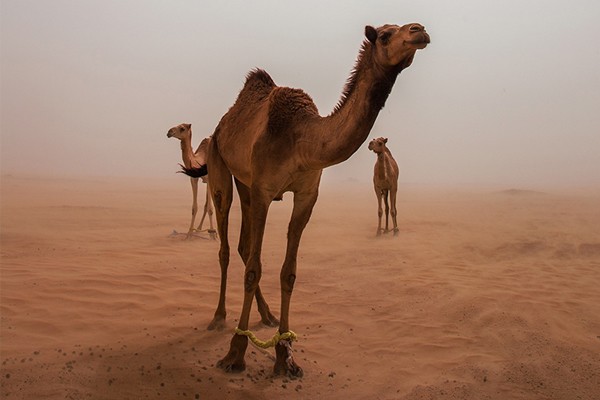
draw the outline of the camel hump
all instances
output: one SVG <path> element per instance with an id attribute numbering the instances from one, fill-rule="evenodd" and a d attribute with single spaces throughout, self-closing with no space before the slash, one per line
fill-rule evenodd
<path id="1" fill-rule="evenodd" d="M 318 116 L 318 110 L 311 97 L 301 89 L 295 89 L 287 87 L 277 87 L 271 92 L 269 100 L 269 119 L 268 128 L 269 132 L 273 133 L 285 128 L 290 124 L 301 119 L 312 116 Z"/>
<path id="2" fill-rule="evenodd" d="M 246 81 L 244 85 L 244 89 L 251 89 L 261 91 L 265 89 L 269 91 L 273 89 L 276 85 L 272 78 L 267 72 L 261 69 L 257 68 L 252 70 L 248 73 L 246 77 Z"/>

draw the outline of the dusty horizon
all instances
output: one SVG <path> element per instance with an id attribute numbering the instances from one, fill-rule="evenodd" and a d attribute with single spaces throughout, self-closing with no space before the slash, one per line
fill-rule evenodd
<path id="1" fill-rule="evenodd" d="M 165 138 L 167 129 L 184 121 L 192 124 L 195 146 L 212 132 L 237 95 L 249 70 L 258 67 L 266 69 L 278 85 L 302 88 L 313 98 L 322 116 L 330 113 L 340 96 L 364 38 L 364 25 L 422 22 L 433 39 L 431 45 L 418 53 L 412 66 L 401 74 L 369 137 L 385 136 L 401 170 L 400 181 L 427 184 L 500 184 L 513 187 L 580 186 L 596 184 L 600 173 L 597 151 L 600 146 L 600 114 L 595 111 L 600 101 L 600 52 L 586 41 L 572 39 L 600 37 L 600 4 L 584 0 L 572 5 L 560 1 L 484 3 L 466 0 L 451 5 L 443 2 L 304 2 L 300 4 L 261 2 L 230 2 L 221 5 L 180 2 L 176 4 L 130 1 L 126 3 L 7 1 L 1 3 L 1 172 L 16 174 L 42 172 L 53 175 L 159 177 L 170 176 L 177 168 L 180 155 L 177 140 Z M 333 181 L 369 181 L 374 160 L 365 143 L 349 160 L 324 172 Z"/>
<path id="2" fill-rule="evenodd" d="M 246 372 L 231 375 L 214 366 L 226 353 L 241 308 L 243 288 L 243 265 L 235 249 L 239 234 L 240 208 L 234 199 L 230 227 L 231 258 L 227 296 L 227 322 L 224 331 L 206 331 L 215 309 L 219 288 L 218 243 L 199 236 L 187 241 L 172 231 L 187 232 L 191 198 L 189 183 L 167 178 L 149 180 L 105 179 L 26 179 L 4 176 L 2 181 L 0 271 L 0 390 L 7 399 L 53 398 L 136 399 L 262 399 L 295 396 L 299 398 L 409 400 L 443 397 L 459 400 L 597 399 L 600 394 L 600 358 L 597 351 L 600 332 L 600 246 L 598 194 L 429 189 L 402 186 L 398 202 L 399 235 L 376 238 L 377 219 L 375 195 L 356 186 L 341 191 L 337 185 L 325 185 L 302 239 L 289 325 L 298 336 L 293 355 L 306 374 L 300 380 L 272 376 L 273 353 L 248 347 Z M 280 315 L 279 273 L 285 254 L 285 242 L 292 202 L 287 198 L 271 205 L 264 242 L 261 288 L 275 315 Z M 265 341 L 276 330 L 262 325 L 253 306 L 249 328 Z"/>

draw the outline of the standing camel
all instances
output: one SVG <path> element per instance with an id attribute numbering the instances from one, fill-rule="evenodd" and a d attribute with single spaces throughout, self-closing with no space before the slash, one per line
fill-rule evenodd
<path id="1" fill-rule="evenodd" d="M 206 164 L 207 156 L 207 149 L 211 138 L 206 138 L 202 140 L 198 148 L 194 152 L 191 145 L 192 135 L 191 124 L 181 124 L 170 129 L 167 134 L 167 138 L 174 137 L 180 140 L 182 155 L 183 165 L 179 164 L 185 169 L 194 168 L 198 168 Z M 202 227 L 207 213 L 209 217 L 209 227 L 208 232 L 212 240 L 216 240 L 216 232 L 213 227 L 213 222 L 212 218 L 213 212 L 212 203 L 210 197 L 207 176 L 200 177 L 203 183 L 207 183 L 206 197 L 205 201 L 203 214 L 198 227 L 194 230 L 194 224 L 198 208 L 197 199 L 199 178 L 194 177 L 190 177 L 193 195 L 192 212 L 192 217 L 186 238 L 190 237 L 194 231 L 202 232 Z"/>
<path id="2" fill-rule="evenodd" d="M 245 264 L 243 305 L 237 328 L 231 340 L 229 351 L 216 365 L 228 372 L 245 370 L 245 354 L 249 338 L 253 336 L 248 329 L 250 311 L 254 295 L 258 292 L 262 272 L 261 251 L 267 215 L 270 203 L 289 191 L 294 192 L 293 209 L 288 231 L 286 256 L 280 273 L 281 297 L 280 322 L 278 332 L 270 342 L 275 343 L 276 357 L 274 368 L 275 373 L 286 373 L 292 376 L 302 376 L 302 370 L 292 358 L 291 341 L 296 337 L 289 329 L 289 307 L 295 280 L 298 249 L 301 236 L 317 199 L 322 169 L 342 162 L 349 158 L 365 141 L 400 72 L 412 63 L 416 50 L 425 48 L 430 39 L 422 25 L 414 23 L 402 26 L 386 25 L 376 28 L 366 26 L 364 41 L 352 73 L 346 84 L 341 99 L 331 114 L 325 117 L 320 116 L 312 99 L 303 90 L 277 86 L 266 72 L 259 69 L 251 71 L 235 103 L 221 119 L 212 137 L 208 154 L 209 177 L 221 243 L 219 258 L 221 269 L 221 289 L 219 303 L 211 326 L 225 323 L 225 289 L 229 259 L 228 218 L 233 196 L 232 176 L 239 194 L 242 213 L 241 233 L 238 250 Z M 187 170 L 192 177 L 201 175 L 207 171 Z"/>
<path id="3" fill-rule="evenodd" d="M 378 202 L 378 221 L 377 236 L 389 232 L 389 228 L 390 202 L 391 204 L 391 214 L 394 227 L 394 235 L 398 234 L 397 220 L 396 199 L 399 173 L 399 169 L 397 164 L 386 144 L 389 139 L 381 137 L 374 139 L 369 143 L 368 148 L 377 154 L 377 160 L 375 164 L 373 181 L 374 187 Z M 383 213 L 382 204 L 382 199 L 385 204 L 385 230 L 382 229 L 382 217 Z M 389 196 L 389 204 L 388 201 L 388 194 Z"/>

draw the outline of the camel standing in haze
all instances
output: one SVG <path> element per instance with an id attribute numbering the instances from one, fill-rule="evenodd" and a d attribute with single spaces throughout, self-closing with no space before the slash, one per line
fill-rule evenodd
<path id="1" fill-rule="evenodd" d="M 368 148 L 377 154 L 377 158 L 374 169 L 373 183 L 378 202 L 378 221 L 377 236 L 389 232 L 389 220 L 390 210 L 394 228 L 393 227 L 394 235 L 398 235 L 396 201 L 399 173 L 399 169 L 397 164 L 386 144 L 389 139 L 381 137 L 374 139 L 369 143 Z M 382 229 L 382 218 L 383 214 L 382 199 L 385 204 L 385 230 Z"/>
<path id="2" fill-rule="evenodd" d="M 183 165 L 179 164 L 185 169 L 194 168 L 198 168 L 206 164 L 207 156 L 207 151 L 210 138 L 206 138 L 202 140 L 198 148 L 194 152 L 191 144 L 192 136 L 191 124 L 181 124 L 170 129 L 167 134 L 168 138 L 174 137 L 180 140 L 182 155 Z M 194 231 L 201 232 L 205 218 L 208 213 L 209 221 L 209 227 L 208 232 L 212 240 L 216 239 L 216 232 L 213 227 L 213 211 L 209 188 L 207 184 L 206 197 L 203 209 L 203 214 L 198 227 L 194 230 L 194 224 L 198 208 L 198 182 L 200 178 L 204 184 L 208 182 L 207 176 L 200 177 L 202 178 L 190 177 L 193 195 L 192 212 L 191 222 L 187 234 L 188 239 Z"/>
<path id="3" fill-rule="evenodd" d="M 364 143 L 400 72 L 411 64 L 417 49 L 424 49 L 429 42 L 429 36 L 421 24 L 409 24 L 404 26 L 386 25 L 377 28 L 365 27 L 365 38 L 353 71 L 345 86 L 341 99 L 331 114 L 325 117 L 320 116 L 312 99 L 303 90 L 277 86 L 265 71 L 258 69 L 250 72 L 236 102 L 221 119 L 210 141 L 208 156 L 209 179 L 216 212 L 217 225 L 221 241 L 219 256 L 221 271 L 221 289 L 218 307 L 209 328 L 225 325 L 225 290 L 229 259 L 228 218 L 233 196 L 233 178 L 239 194 L 242 213 L 241 233 L 238 250 L 245 264 L 243 305 L 237 328 L 231 340 L 229 352 L 216 364 L 227 372 L 245 370 L 245 353 L 247 348 L 249 316 L 254 296 L 258 293 L 262 271 L 261 252 L 268 209 L 273 200 L 281 199 L 284 192 L 294 192 L 293 209 L 288 231 L 286 256 L 280 273 L 281 297 L 281 313 L 278 333 L 284 338 L 274 337 L 276 356 L 274 373 L 286 373 L 292 376 L 302 376 L 302 370 L 293 359 L 291 345 L 294 335 L 289 329 L 289 306 L 296 276 L 297 257 L 300 239 L 317 199 L 322 169 L 346 161 Z M 189 176 L 199 176 L 207 171 L 187 170 Z M 263 316 L 266 304 L 258 302 L 258 308 Z"/>

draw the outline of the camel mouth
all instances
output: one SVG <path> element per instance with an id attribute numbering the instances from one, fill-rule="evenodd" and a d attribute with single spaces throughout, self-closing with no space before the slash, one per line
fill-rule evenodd
<path id="1" fill-rule="evenodd" d="M 426 47 L 430 42 L 430 38 L 429 34 L 424 31 L 422 31 L 419 36 L 421 36 L 409 41 L 406 41 L 406 43 L 414 46 L 419 49 L 422 49 Z"/>
<path id="2" fill-rule="evenodd" d="M 167 138 L 171 138 L 173 135 L 173 133 L 172 132 L 168 132 L 167 134 Z"/>

